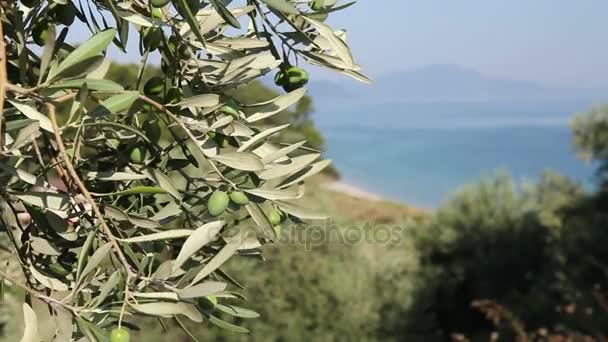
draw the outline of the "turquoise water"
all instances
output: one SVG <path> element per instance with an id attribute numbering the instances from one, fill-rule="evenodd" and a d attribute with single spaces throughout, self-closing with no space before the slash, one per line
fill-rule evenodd
<path id="1" fill-rule="evenodd" d="M 358 106 L 348 105 L 321 105 L 314 118 L 327 140 L 327 157 L 333 159 L 345 182 L 396 200 L 424 207 L 436 207 L 461 186 L 500 169 L 508 169 L 516 180 L 535 179 L 545 170 L 555 170 L 589 187 L 593 184 L 594 167 L 584 163 L 575 155 L 569 124 L 573 113 L 584 111 L 592 104 L 581 102 L 562 103 L 406 103 Z"/>

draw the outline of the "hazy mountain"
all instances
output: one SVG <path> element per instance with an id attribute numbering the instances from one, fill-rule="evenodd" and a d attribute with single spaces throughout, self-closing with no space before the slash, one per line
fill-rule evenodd
<path id="1" fill-rule="evenodd" d="M 321 100 L 334 99 L 371 102 L 382 101 L 482 101 L 505 100 L 556 100 L 579 99 L 603 99 L 608 97 L 608 92 L 595 89 L 575 89 L 551 88 L 533 82 L 501 79 L 486 76 L 474 70 L 452 65 L 437 64 L 406 71 L 400 71 L 389 74 L 381 75 L 374 80 L 374 84 L 367 86 L 354 81 L 343 81 L 339 82 L 327 81 L 312 81 L 309 86 L 311 94 L 317 99 Z"/>

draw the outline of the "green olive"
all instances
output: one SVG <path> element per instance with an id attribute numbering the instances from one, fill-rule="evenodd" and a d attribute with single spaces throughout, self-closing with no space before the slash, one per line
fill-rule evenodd
<path id="1" fill-rule="evenodd" d="M 110 341 L 113 342 L 130 342 L 130 335 L 128 330 L 124 328 L 116 328 L 111 331 L 110 337 Z"/>
<path id="2" fill-rule="evenodd" d="M 183 90 L 177 87 L 173 87 L 168 90 L 166 97 L 166 103 L 175 104 L 180 102 L 183 98 Z"/>
<path id="3" fill-rule="evenodd" d="M 225 191 L 217 191 L 213 192 L 209 199 L 208 204 L 208 209 L 209 213 L 213 216 L 217 216 L 221 215 L 225 211 L 228 206 L 229 202 L 229 198 Z"/>
<path id="4" fill-rule="evenodd" d="M 161 7 L 163 7 L 161 6 L 159 7 L 153 7 L 151 11 L 151 14 L 153 18 L 158 19 L 163 19 L 164 17 L 163 11 Z"/>
<path id="5" fill-rule="evenodd" d="M 212 295 L 200 298 L 199 303 L 205 311 L 206 310 L 213 310 L 216 306 L 218 303 L 217 297 L 213 295 Z"/>
<path id="6" fill-rule="evenodd" d="M 144 162 L 146 154 L 146 152 L 145 148 L 141 147 L 135 147 L 130 151 L 129 155 L 130 161 L 135 164 L 140 164 Z"/>
<path id="7" fill-rule="evenodd" d="M 274 209 L 268 214 L 268 218 L 270 222 L 273 226 L 278 225 L 281 221 L 281 215 L 279 211 Z"/>
<path id="8" fill-rule="evenodd" d="M 158 121 L 146 121 L 143 125 L 143 129 L 146 135 L 150 140 L 152 143 L 156 144 L 160 140 L 161 134 L 161 129 Z"/>
<path id="9" fill-rule="evenodd" d="M 240 191 L 233 191 L 230 195 L 230 197 L 231 201 L 235 203 L 235 204 L 244 205 L 250 202 L 249 201 L 248 197 L 242 192 Z"/>
<path id="10" fill-rule="evenodd" d="M 312 9 L 316 11 L 319 11 L 325 9 L 325 1 L 323 0 L 314 0 L 311 6 Z"/>
<path id="11" fill-rule="evenodd" d="M 150 3 L 153 6 L 151 7 L 160 8 L 166 6 L 169 2 L 171 0 L 151 0 Z"/>
<path id="12" fill-rule="evenodd" d="M 33 8 L 34 7 L 41 2 L 39 1 L 41 0 L 21 0 L 21 3 L 25 6 L 29 8 Z"/>
<path id="13" fill-rule="evenodd" d="M 51 16 L 55 22 L 68 26 L 72 25 L 75 19 L 76 15 L 76 9 L 72 3 L 69 2 L 65 5 L 57 4 L 51 11 Z"/>
<path id="14" fill-rule="evenodd" d="M 286 76 L 284 72 L 281 70 L 275 75 L 274 80 L 275 84 L 278 86 L 282 86 L 284 85 L 286 80 Z"/>
<path id="15" fill-rule="evenodd" d="M 143 38 L 143 42 L 144 46 L 150 51 L 154 51 L 160 46 L 163 36 L 162 30 L 158 27 L 148 27 L 144 32 Z"/>
<path id="16" fill-rule="evenodd" d="M 159 77 L 153 77 L 149 80 L 148 80 L 144 86 L 144 93 L 147 95 L 158 95 L 162 93 L 164 89 L 165 85 L 165 81 L 163 78 Z"/>
<path id="17" fill-rule="evenodd" d="M 45 45 L 46 42 L 49 38 L 49 31 L 52 25 L 46 21 L 43 21 L 38 23 L 33 27 L 32 34 L 34 42 L 38 45 L 41 46 Z"/>

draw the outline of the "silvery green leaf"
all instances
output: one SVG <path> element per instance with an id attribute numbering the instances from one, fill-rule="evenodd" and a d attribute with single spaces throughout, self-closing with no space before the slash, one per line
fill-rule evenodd
<path id="1" fill-rule="evenodd" d="M 203 247 L 215 239 L 217 235 L 224 225 L 225 221 L 215 221 L 203 225 L 195 230 L 192 234 L 184 243 L 172 267 L 172 273 L 175 273 L 183 264 L 189 258 L 197 252 Z"/>
<path id="2" fill-rule="evenodd" d="M 95 303 L 94 305 L 95 307 L 100 305 L 114 289 L 117 286 L 121 276 L 120 271 L 117 270 L 109 277 L 107 281 L 103 283 L 102 288 L 101 286 L 99 295 L 95 298 Z"/>
<path id="3" fill-rule="evenodd" d="M 282 12 L 286 14 L 296 14 L 294 15 L 300 14 L 299 10 L 297 9 L 295 5 L 288 0 L 262 0 L 262 1 L 273 9 Z"/>
<path id="4" fill-rule="evenodd" d="M 289 163 L 273 164 L 269 167 L 262 171 L 257 174 L 262 179 L 268 180 L 277 178 L 289 175 L 294 173 L 302 169 L 320 157 L 320 154 L 316 153 L 308 154 L 292 158 Z"/>
<path id="5" fill-rule="evenodd" d="M 229 305 L 217 304 L 216 307 L 218 310 L 223 312 L 229 315 L 242 318 L 257 318 L 261 316 L 256 312 L 248 309 L 247 309 L 232 305 Z"/>
<path id="6" fill-rule="evenodd" d="M 312 211 L 305 207 L 290 202 L 282 201 L 276 201 L 275 204 L 282 210 L 293 216 L 303 219 L 320 220 L 324 220 L 328 218 L 327 215 L 322 214 Z"/>
<path id="7" fill-rule="evenodd" d="M 110 80 L 104 79 L 98 79 L 87 78 L 81 79 L 70 80 L 54 83 L 49 86 L 48 89 L 80 89 L 86 83 L 88 90 L 99 91 L 119 91 L 124 90 L 122 86 Z"/>
<path id="8" fill-rule="evenodd" d="M 62 254 L 60 250 L 59 252 L 54 246 L 52 246 L 48 240 L 43 238 L 37 237 L 32 237 L 30 240 L 32 249 L 42 254 L 47 255 L 58 256 Z"/>
<path id="9" fill-rule="evenodd" d="M 195 284 L 202 280 L 217 269 L 233 255 L 237 252 L 244 239 L 247 235 L 247 231 L 240 231 L 237 235 L 233 236 L 226 244 L 203 268 L 194 278 L 190 284 Z"/>
<path id="10" fill-rule="evenodd" d="M 198 322 L 202 322 L 202 317 L 200 313 L 194 305 L 185 303 L 155 302 L 154 303 L 132 304 L 131 305 L 135 310 L 141 313 L 154 316 L 170 318 L 174 315 L 184 315 L 193 321 Z"/>
<path id="11" fill-rule="evenodd" d="M 227 285 L 226 283 L 214 281 L 207 281 L 202 283 L 184 288 L 177 291 L 180 298 L 187 299 L 198 298 L 213 295 L 225 290 Z"/>
<path id="12" fill-rule="evenodd" d="M 38 342 L 38 326 L 37 317 L 34 311 L 27 303 L 23 303 L 23 307 L 24 319 L 25 327 L 21 342 Z"/>
<path id="13" fill-rule="evenodd" d="M 296 189 L 288 190 L 266 189 L 261 188 L 257 189 L 247 189 L 243 191 L 259 197 L 271 200 L 284 200 L 295 199 L 301 196 L 301 193 Z"/>
<path id="14" fill-rule="evenodd" d="M 173 106 L 190 107 L 194 108 L 203 107 L 211 107 L 220 104 L 220 99 L 219 95 L 215 94 L 204 94 L 200 95 L 196 95 L 191 97 L 186 98 Z"/>
<path id="15" fill-rule="evenodd" d="M 167 231 L 145 235 L 128 238 L 124 239 L 118 239 L 121 241 L 129 243 L 135 243 L 151 241 L 163 240 L 178 239 L 190 236 L 195 230 L 183 229 L 173 229 Z"/>
<path id="16" fill-rule="evenodd" d="M 300 148 L 301 147 L 306 143 L 306 140 L 304 140 L 288 146 L 269 154 L 262 157 L 262 163 L 267 164 L 277 160 Z"/>
<path id="17" fill-rule="evenodd" d="M 133 292 L 133 296 L 140 298 L 149 299 L 170 300 L 173 301 L 178 301 L 179 297 L 176 293 L 172 292 Z"/>
<path id="18" fill-rule="evenodd" d="M 166 191 L 179 201 L 182 200 L 180 192 L 176 188 L 170 178 L 157 169 L 152 168 L 148 168 L 141 171 L 141 172 L 160 187 Z"/>
<path id="19" fill-rule="evenodd" d="M 306 17 L 301 17 L 306 21 L 316 28 L 320 35 L 321 35 L 329 41 L 332 47 L 334 52 L 346 63 L 348 70 L 354 65 L 353 57 L 348 47 L 344 41 L 339 37 L 335 34 L 331 27 L 319 21 Z"/>
<path id="20" fill-rule="evenodd" d="M 29 184 L 34 185 L 38 183 L 38 179 L 33 175 L 26 171 L 20 168 L 18 169 L 3 163 L 0 163 L 0 169 L 25 182 Z"/>
<path id="21" fill-rule="evenodd" d="M 304 88 L 300 88 L 288 93 L 280 96 L 270 101 L 254 105 L 250 105 L 242 108 L 243 112 L 247 115 L 247 122 L 252 123 L 270 117 L 288 108 L 296 103 L 306 94 L 307 90 Z"/>
<path id="22" fill-rule="evenodd" d="M 90 172 L 86 173 L 86 179 L 96 179 L 106 181 L 120 181 L 137 180 L 146 179 L 147 176 L 133 172 L 113 172 L 109 171 L 103 172 Z"/>
<path id="23" fill-rule="evenodd" d="M 220 154 L 213 157 L 213 159 L 225 165 L 238 170 L 249 171 L 258 171 L 263 169 L 264 167 L 259 158 L 252 153 L 246 152 L 225 152 L 227 153 Z"/>
<path id="24" fill-rule="evenodd" d="M 6 100 L 11 104 L 24 115 L 30 119 L 35 120 L 39 122 L 41 128 L 49 132 L 53 132 L 52 124 L 49 118 L 42 114 L 30 103 L 25 103 L 19 102 L 15 100 Z"/>
<path id="25" fill-rule="evenodd" d="M 90 114 L 92 117 L 112 114 L 128 110 L 132 105 L 139 97 L 139 93 L 136 91 L 129 91 L 124 93 L 112 96 L 106 99 L 99 104 Z"/>
<path id="26" fill-rule="evenodd" d="M 112 248 L 112 244 L 108 242 L 102 246 L 95 250 L 95 251 L 86 264 L 80 276 L 85 277 L 89 273 L 99 266 L 99 265 L 106 257 L 109 253 Z"/>
<path id="27" fill-rule="evenodd" d="M 218 318 L 212 315 L 209 315 L 209 321 L 213 324 L 225 330 L 237 333 L 248 333 L 249 331 L 248 329 L 229 323 Z"/>
<path id="28" fill-rule="evenodd" d="M 49 79 L 54 79 L 62 73 L 84 61 L 100 54 L 107 48 L 112 41 L 116 33 L 116 29 L 108 29 L 108 30 L 100 32 L 96 34 L 73 51 L 63 60 L 53 72 L 49 74 Z"/>
<path id="29" fill-rule="evenodd" d="M 29 270 L 34 278 L 41 284 L 47 288 L 54 291 L 68 291 L 68 286 L 62 282 L 57 279 L 44 275 L 34 268 L 35 267 L 30 265 Z"/>
<path id="30" fill-rule="evenodd" d="M 11 150 L 17 150 L 24 146 L 29 144 L 41 134 L 40 129 L 40 125 L 38 121 L 35 121 L 30 124 L 24 128 L 20 130 L 11 146 Z"/>
<path id="31" fill-rule="evenodd" d="M 240 152 L 245 151 L 250 148 L 254 146 L 254 144 L 255 144 L 272 135 L 290 126 L 290 124 L 285 124 L 279 126 L 273 127 L 263 131 L 257 134 L 240 146 L 238 150 Z"/>
<path id="32" fill-rule="evenodd" d="M 24 202 L 37 207 L 44 209 L 51 209 L 55 210 L 66 211 L 70 206 L 70 198 L 68 195 L 64 194 L 48 192 L 26 192 L 22 193 L 14 193 L 13 195 Z"/>
<path id="33" fill-rule="evenodd" d="M 282 182 L 278 187 L 281 188 L 286 188 L 294 184 L 296 184 L 312 176 L 317 174 L 323 170 L 331 164 L 331 160 L 323 160 L 312 165 L 292 175 Z"/>

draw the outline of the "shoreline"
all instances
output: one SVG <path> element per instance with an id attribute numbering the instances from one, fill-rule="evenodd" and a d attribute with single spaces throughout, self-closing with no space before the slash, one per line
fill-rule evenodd
<path id="1" fill-rule="evenodd" d="M 388 198 L 384 196 L 371 192 L 354 185 L 339 180 L 330 181 L 325 184 L 326 188 L 332 191 L 340 193 L 354 197 L 364 199 L 375 201 L 393 201 Z"/>

